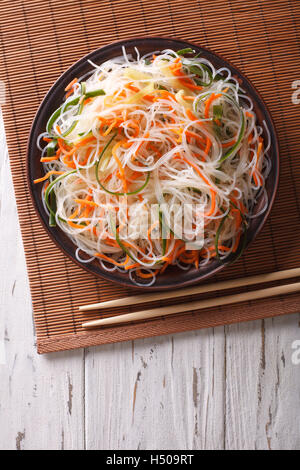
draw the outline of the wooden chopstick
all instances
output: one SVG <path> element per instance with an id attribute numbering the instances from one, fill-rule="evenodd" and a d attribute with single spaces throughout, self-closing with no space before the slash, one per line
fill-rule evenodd
<path id="1" fill-rule="evenodd" d="M 289 284 L 247 292 L 222 297 L 190 302 L 183 304 L 179 304 L 152 309 L 116 316 L 88 322 L 82 324 L 83 329 L 88 329 L 103 326 L 148 319 L 160 316 L 164 316 L 179 313 L 213 307 L 244 302 L 250 300 L 254 300 L 297 292 L 300 291 L 300 282 L 297 283 Z"/>
<path id="2" fill-rule="evenodd" d="M 138 295 L 92 304 L 78 307 L 80 311 L 89 311 L 123 306 L 134 305 L 155 301 L 191 295 L 206 293 L 214 291 L 222 290 L 262 283 L 286 279 L 294 277 L 300 276 L 300 268 L 295 268 L 293 269 L 280 271 L 267 274 L 263 274 L 239 279 L 224 281 L 217 283 L 176 290 L 164 292 L 153 293 L 146 295 Z"/>

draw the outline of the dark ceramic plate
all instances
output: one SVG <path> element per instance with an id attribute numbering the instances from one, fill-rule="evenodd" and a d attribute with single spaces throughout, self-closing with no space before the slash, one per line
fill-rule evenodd
<path id="1" fill-rule="evenodd" d="M 257 117 L 260 124 L 265 120 L 271 135 L 271 147 L 269 152 L 272 163 L 272 169 L 266 183 L 266 188 L 269 199 L 268 210 L 262 215 L 250 221 L 246 242 L 247 246 L 254 240 L 262 228 L 271 210 L 277 189 L 279 172 L 279 156 L 278 143 L 273 122 L 265 104 L 259 94 L 247 78 L 234 66 L 215 53 L 210 51 L 205 48 L 179 40 L 156 37 L 153 38 L 140 38 L 114 43 L 97 50 L 86 56 L 73 65 L 60 77 L 47 94 L 38 110 L 32 125 L 28 146 L 27 160 L 28 174 L 28 181 L 34 205 L 44 226 L 52 239 L 62 251 L 75 262 L 91 273 L 117 283 L 130 287 L 136 287 L 131 282 L 127 274 L 116 271 L 111 273 L 102 269 L 97 260 L 87 264 L 80 264 L 75 257 L 75 246 L 67 236 L 58 228 L 50 228 L 48 224 L 48 217 L 44 210 L 41 198 L 41 190 L 40 185 L 33 185 L 33 180 L 43 175 L 42 167 L 39 161 L 36 143 L 38 135 L 45 131 L 46 124 L 50 115 L 62 102 L 66 85 L 75 77 L 80 77 L 91 69 L 88 59 L 96 63 L 100 63 L 117 56 L 121 56 L 121 47 L 125 46 L 128 53 L 135 55 L 134 47 L 137 47 L 142 55 L 154 51 L 169 49 L 178 50 L 189 46 L 213 63 L 216 68 L 228 67 L 234 76 L 240 80 L 242 87 L 252 99 Z M 149 290 L 167 289 L 186 286 L 203 280 L 223 269 L 227 265 L 215 260 L 200 269 L 193 268 L 188 271 L 183 271 L 176 267 L 169 267 L 162 276 L 158 276 L 156 283 L 150 287 L 142 287 Z M 254 212 L 258 212 L 262 207 L 262 201 L 258 201 Z"/>

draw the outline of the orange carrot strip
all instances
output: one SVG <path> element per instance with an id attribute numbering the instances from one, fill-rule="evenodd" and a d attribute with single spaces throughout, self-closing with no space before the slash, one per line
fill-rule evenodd
<path id="1" fill-rule="evenodd" d="M 136 263 L 129 265 L 125 266 L 125 270 L 128 270 L 133 268 L 141 266 L 140 265 L 140 263 Z"/>
<path id="2" fill-rule="evenodd" d="M 65 97 L 66 99 L 74 93 L 74 92 L 73 88 L 69 90 L 65 95 Z"/>
<path id="3" fill-rule="evenodd" d="M 78 81 L 77 78 L 75 78 L 66 86 L 65 91 L 66 91 L 70 90 L 74 84 Z"/>
<path id="4" fill-rule="evenodd" d="M 140 89 L 132 85 L 133 82 L 131 82 L 125 85 L 126 88 L 132 90 L 130 91 L 139 92 L 140 90 Z"/>
<path id="5" fill-rule="evenodd" d="M 140 269 L 136 269 L 138 270 L 136 271 L 141 278 L 145 278 L 145 279 L 153 277 L 153 275 L 156 275 L 159 271 L 159 269 L 155 270 L 153 274 L 149 273 L 144 273 L 143 274 L 142 269 L 138 268 Z"/>
<path id="6" fill-rule="evenodd" d="M 40 160 L 40 162 L 49 162 L 57 160 L 59 158 L 56 156 L 52 156 L 54 157 L 42 157 Z"/>
<path id="7" fill-rule="evenodd" d="M 187 77 L 181 69 L 181 62 L 179 67 L 179 61 L 178 62 L 178 67 L 173 65 L 172 65 L 169 67 L 172 72 L 183 85 L 187 88 L 199 90 L 202 90 L 203 87 L 195 85 L 192 80 L 188 77 Z M 175 65 L 175 60 L 174 63 Z"/>
<path id="8" fill-rule="evenodd" d="M 225 148 L 233 146 L 236 142 L 236 141 L 237 140 L 233 139 L 231 141 L 224 143 L 222 143 L 222 148 Z"/>
<path id="9" fill-rule="evenodd" d="M 223 95 L 219 93 L 219 94 L 212 93 L 210 97 L 205 101 L 205 108 L 204 112 L 205 118 L 209 118 L 209 111 L 211 103 L 216 99 L 221 96 Z"/>
<path id="10" fill-rule="evenodd" d="M 189 119 L 193 121 L 198 120 L 198 118 L 188 109 L 187 108 L 186 113 Z"/>
<path id="11" fill-rule="evenodd" d="M 107 256 L 101 253 L 95 253 L 94 256 L 98 257 L 107 261 L 115 265 L 121 267 L 119 266 L 124 266 L 124 262 L 120 263 L 114 260 L 114 259 Z"/>
<path id="12" fill-rule="evenodd" d="M 68 225 L 72 226 L 71 227 L 79 229 L 82 228 L 86 227 L 85 225 L 81 224 L 77 224 L 69 220 L 67 220 Z"/>
<path id="13" fill-rule="evenodd" d="M 75 148 L 79 148 L 80 147 L 96 140 L 95 136 L 86 136 L 86 137 L 82 139 L 78 142 L 75 144 Z"/>
<path id="14" fill-rule="evenodd" d="M 45 181 L 46 180 L 52 175 L 61 175 L 65 173 L 61 171 L 50 170 L 52 171 L 50 171 L 44 176 L 38 179 L 34 180 L 34 182 L 35 184 L 41 182 Z"/>
<path id="15" fill-rule="evenodd" d="M 96 203 L 95 202 L 84 199 L 85 200 L 79 199 L 75 199 L 74 201 L 79 204 L 81 205 L 93 207 L 98 207 L 100 206 Z"/>
<path id="16" fill-rule="evenodd" d="M 103 136 L 107 136 L 116 125 L 118 121 L 116 120 L 118 119 L 114 119 L 110 126 L 108 128 L 103 134 Z"/>
<path id="17" fill-rule="evenodd" d="M 186 130 L 185 133 L 188 136 L 186 137 L 194 138 L 201 143 L 205 143 L 205 142 L 204 138 L 200 136 L 196 133 L 192 131 Z"/>
<path id="18" fill-rule="evenodd" d="M 212 145 L 211 141 L 207 135 L 206 141 L 206 145 L 205 150 L 204 150 L 207 155 Z"/>
<path id="19" fill-rule="evenodd" d="M 69 219 L 73 219 L 77 216 L 79 212 L 79 208 L 76 208 L 75 210 L 69 218 Z"/>

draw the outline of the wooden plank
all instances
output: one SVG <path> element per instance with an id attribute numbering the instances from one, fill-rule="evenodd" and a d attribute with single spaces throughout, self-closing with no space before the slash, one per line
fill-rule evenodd
<path id="1" fill-rule="evenodd" d="M 224 343 L 223 326 L 221 328 L 183 333 L 172 336 L 154 338 L 88 349 L 86 357 L 86 391 L 87 449 L 222 449 L 224 444 Z"/>
<path id="2" fill-rule="evenodd" d="M 292 364 L 293 342 L 300 339 L 299 314 L 242 324 L 233 325 L 225 328 L 226 334 L 226 396 L 226 449 L 245 449 L 300 450 L 300 366 Z"/>
<path id="3" fill-rule="evenodd" d="M 0 365 L 0 449 L 80 449 L 84 447 L 84 403 L 83 399 L 84 371 L 83 352 L 79 350 L 70 352 L 58 353 L 45 357 L 37 355 L 34 339 L 31 302 L 23 248 L 21 240 L 14 195 L 8 161 L 3 139 L 2 119 L 0 115 L 0 200 L 1 204 L 0 215 L 0 245 L 0 341 L 4 339 L 5 349 L 5 364 Z"/>

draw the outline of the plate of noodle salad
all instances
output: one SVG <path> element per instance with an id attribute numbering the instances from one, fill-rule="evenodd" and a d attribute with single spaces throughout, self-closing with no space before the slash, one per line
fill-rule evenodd
<path id="1" fill-rule="evenodd" d="M 241 72 L 218 55 L 204 48 L 182 41 L 163 38 L 144 38 L 115 43 L 93 52 L 79 61 L 60 77 L 46 96 L 37 113 L 31 131 L 28 148 L 28 178 L 35 206 L 50 235 L 63 251 L 88 271 L 127 286 L 160 289 L 184 286 L 205 279 L 238 259 L 263 226 L 273 203 L 278 183 L 279 155 L 276 133 L 269 112 L 255 88 Z"/>

